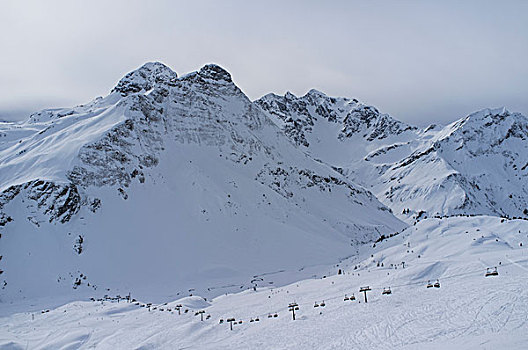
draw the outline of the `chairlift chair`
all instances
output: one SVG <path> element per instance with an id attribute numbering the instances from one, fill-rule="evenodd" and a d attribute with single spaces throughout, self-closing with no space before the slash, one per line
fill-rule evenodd
<path id="1" fill-rule="evenodd" d="M 426 287 L 428 288 L 432 288 L 433 286 L 433 285 L 430 280 L 429 280 Z"/>
<path id="2" fill-rule="evenodd" d="M 349 301 L 350 299 L 345 293 L 344 301 Z"/>
<path id="3" fill-rule="evenodd" d="M 437 280 L 434 284 L 435 289 L 436 288 L 440 288 L 440 284 L 438 278 Z"/>
<path id="4" fill-rule="evenodd" d="M 319 307 L 319 303 L 318 305 L 317 302 L 315 302 L 314 307 L 315 308 Z"/>
<path id="5" fill-rule="evenodd" d="M 354 293 L 349 299 L 350 301 L 354 301 L 356 299 Z"/>
<path id="6" fill-rule="evenodd" d="M 383 292 L 382 290 L 382 295 L 387 295 L 392 294 L 392 292 L 389 286 L 388 288 L 384 288 Z"/>
<path id="7" fill-rule="evenodd" d="M 320 305 L 321 307 L 325 307 L 325 302 L 323 301 Z"/>
<path id="8" fill-rule="evenodd" d="M 498 274 L 497 268 L 496 266 L 492 272 L 490 268 L 489 269 L 488 267 L 485 275 L 485 277 L 493 276 L 497 276 Z"/>

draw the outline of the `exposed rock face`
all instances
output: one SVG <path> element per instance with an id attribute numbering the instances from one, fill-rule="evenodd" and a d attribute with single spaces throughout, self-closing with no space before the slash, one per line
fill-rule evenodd
<path id="1" fill-rule="evenodd" d="M 362 104 L 353 99 L 330 97 L 316 90 L 311 90 L 305 96 L 297 97 L 290 93 L 280 96 L 272 94 L 268 94 L 255 102 L 277 122 L 288 136 L 298 145 L 309 147 L 308 136 L 314 129 L 314 122 L 321 119 L 338 125 L 340 129 L 337 138 L 342 140 L 359 135 L 369 141 L 382 139 L 408 131 L 418 130 L 417 128 L 398 121 L 385 114 L 380 114 L 376 108 Z"/>
<path id="2" fill-rule="evenodd" d="M 163 64 L 158 62 L 149 62 L 138 69 L 129 73 L 123 78 L 118 83 L 112 92 L 120 93 L 123 97 L 135 93 L 150 91 L 156 84 L 169 84 L 177 78 L 177 74 L 169 68 Z"/>
<path id="3" fill-rule="evenodd" d="M 36 208 L 49 218 L 49 222 L 55 222 L 66 223 L 78 212 L 82 204 L 80 195 L 76 186 L 72 184 L 68 185 L 58 185 L 52 182 L 39 180 L 35 180 L 21 185 L 16 185 L 9 188 L 0 194 L 0 214 L 5 220 L 0 219 L 0 226 L 5 226 L 8 222 L 12 221 L 8 215 L 2 212 L 3 207 L 21 193 L 23 197 L 35 202 Z"/>

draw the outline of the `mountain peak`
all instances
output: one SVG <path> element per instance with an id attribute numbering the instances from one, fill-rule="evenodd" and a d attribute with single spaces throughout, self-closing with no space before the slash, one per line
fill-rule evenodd
<path id="1" fill-rule="evenodd" d="M 485 108 L 470 114 L 450 124 L 449 129 L 453 131 L 460 129 L 479 129 L 483 127 L 494 129 L 506 128 L 505 130 L 511 127 L 511 125 L 518 124 L 527 125 L 528 120 L 524 115 L 515 112 L 511 112 L 504 107 L 498 108 Z"/>
<path id="2" fill-rule="evenodd" d="M 124 96 L 142 91 L 146 91 L 152 89 L 155 83 L 165 83 L 177 78 L 177 73 L 161 62 L 147 62 L 139 68 L 126 74 L 118 83 L 111 92 L 117 92 Z"/>
<path id="3" fill-rule="evenodd" d="M 231 76 L 229 72 L 228 72 L 223 68 L 216 64 L 208 64 L 204 66 L 199 70 L 199 75 L 204 78 L 207 78 L 215 80 L 223 80 L 228 82 L 232 82 Z"/>
<path id="4" fill-rule="evenodd" d="M 468 118 L 474 120 L 484 120 L 491 117 L 505 117 L 510 115 L 510 113 L 505 107 L 501 107 L 499 108 L 485 108 L 478 111 L 472 113 L 468 115 Z"/>
<path id="5" fill-rule="evenodd" d="M 305 96 L 312 96 L 325 97 L 329 97 L 326 94 L 316 89 L 310 89 L 306 94 Z"/>

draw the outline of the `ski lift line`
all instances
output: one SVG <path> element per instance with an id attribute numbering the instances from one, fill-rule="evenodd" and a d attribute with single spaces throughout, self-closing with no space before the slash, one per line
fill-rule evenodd
<path id="1" fill-rule="evenodd" d="M 481 272 L 481 269 L 477 269 L 463 273 L 445 276 L 442 277 L 442 280 L 471 275 Z M 391 285 L 392 288 L 396 287 L 398 288 L 407 286 L 422 285 L 429 281 L 422 280 L 420 281 L 412 282 L 404 284 L 396 285 Z M 278 313 L 285 310 L 282 309 L 258 315 L 254 315 L 253 317 L 260 317 L 264 318 L 270 314 L 280 314 Z M 327 297 L 321 300 L 331 301 L 343 298 L 343 294 L 331 297 Z M 373 291 L 384 291 L 387 287 L 369 287 Z M 313 307 L 312 303 L 302 303 L 297 305 L 300 307 Z M 511 263 L 502 264 L 501 266 L 507 266 L 512 265 L 518 263 L 512 260 Z M 524 261 L 523 259 L 519 261 Z"/>
<path id="2" fill-rule="evenodd" d="M 482 272 L 482 269 L 476 269 L 463 273 L 445 276 L 441 277 L 442 280 L 471 275 Z M 404 284 L 396 285 L 391 285 L 390 288 L 396 288 L 408 286 L 418 285 L 422 285 L 426 284 L 429 280 L 419 280 L 421 281 L 412 282 Z M 339 295 L 331 297 L 327 297 L 318 299 L 319 300 L 331 301 L 343 298 L 344 293 Z M 253 316 L 254 317 L 264 317 L 270 314 L 280 314 L 278 313 L 287 310 L 281 309 L 276 311 L 268 312 L 264 314 Z M 298 306 L 301 307 L 313 308 L 313 303 L 298 303 Z M 369 287 L 373 291 L 382 291 L 387 287 Z M 501 267 L 513 265 L 519 262 L 509 260 L 510 263 L 501 264 Z M 524 261 L 523 259 L 518 261 Z"/>
<path id="3" fill-rule="evenodd" d="M 482 272 L 482 268 L 479 269 L 471 270 L 467 272 L 452 275 L 442 276 L 441 278 L 442 280 L 455 278 L 467 276 Z M 421 280 L 419 281 L 413 282 L 397 285 L 391 285 L 390 288 L 398 288 L 402 287 L 418 285 L 422 285 L 426 284 L 430 280 Z M 274 311 L 252 316 L 254 318 L 261 318 L 265 319 L 269 314 L 275 315 L 276 313 L 278 316 L 280 312 L 285 311 L 283 307 L 281 309 Z M 527 259 L 522 259 L 515 261 L 508 259 L 510 262 L 499 265 L 502 267 L 516 265 L 525 268 L 518 262 L 525 262 Z M 340 293 L 342 294 L 331 297 L 327 297 L 318 299 L 319 300 L 331 301 L 343 298 L 344 293 Z M 299 303 L 297 307 L 306 307 L 313 308 L 313 303 Z M 382 291 L 387 287 L 370 287 L 371 291 Z M 155 305 L 151 304 L 151 307 L 159 308 L 160 306 L 164 306 L 164 303 Z M 193 313 L 197 310 L 189 309 L 188 310 Z M 351 288 L 347 288 L 347 291 L 352 289 Z"/>

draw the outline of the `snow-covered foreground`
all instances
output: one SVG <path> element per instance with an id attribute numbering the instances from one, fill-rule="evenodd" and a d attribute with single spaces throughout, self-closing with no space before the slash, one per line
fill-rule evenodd
<path id="1" fill-rule="evenodd" d="M 319 276 L 281 287 L 263 288 L 225 295 L 207 301 L 197 295 L 160 305 L 153 305 L 149 311 L 144 300 L 133 303 L 110 301 L 81 301 L 70 303 L 44 313 L 40 311 L 13 314 L 0 319 L 0 349 L 72 349 L 83 348 L 116 349 L 342 349 L 444 349 L 448 348 L 479 349 L 527 349 L 528 339 L 528 220 L 504 220 L 494 217 L 455 217 L 447 219 L 426 219 L 407 229 L 399 235 L 377 244 L 375 248 L 364 246 L 360 249 L 359 256 L 328 268 L 327 277 Z M 361 286 L 370 286 L 367 304 L 358 290 Z M 299 305 L 294 322 L 287 306 L 294 302 Z M 486 268 L 497 266 L 499 276 L 485 277 Z M 429 279 L 433 283 L 438 279 L 441 288 L 426 288 Z M 231 332 L 228 318 L 235 318 L 237 322 Z M 390 287 L 393 294 L 381 295 L 384 287 Z M 354 301 L 344 301 L 345 294 L 356 296 Z M 204 309 L 203 322 L 196 312 Z M 182 304 L 181 316 L 176 309 L 177 304 Z"/>

